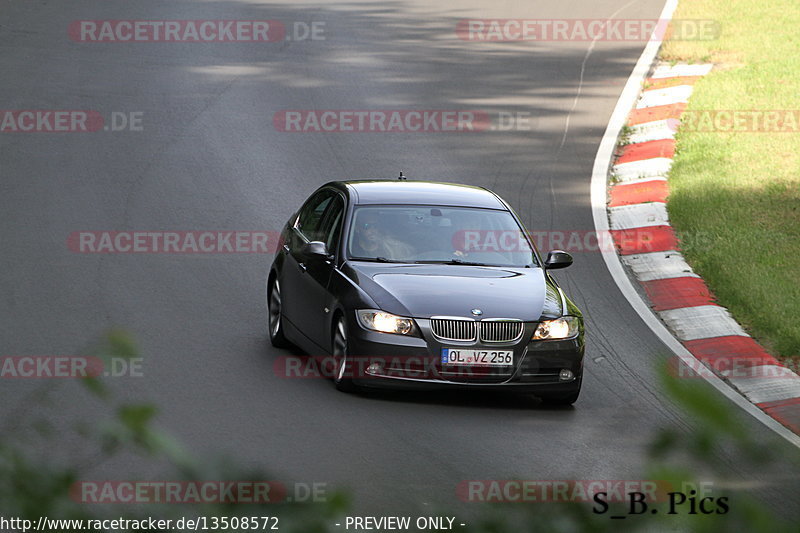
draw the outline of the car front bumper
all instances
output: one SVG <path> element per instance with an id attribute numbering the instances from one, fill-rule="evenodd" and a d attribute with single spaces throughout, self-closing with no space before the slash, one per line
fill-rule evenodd
<path id="1" fill-rule="evenodd" d="M 368 330 L 357 324 L 350 326 L 348 345 L 351 375 L 355 383 L 364 387 L 412 389 L 469 388 L 517 390 L 537 394 L 556 394 L 572 392 L 580 387 L 583 367 L 584 345 L 583 331 L 576 337 L 564 340 L 530 341 L 537 324 L 526 322 L 521 340 L 513 344 L 474 344 L 440 341 L 433 336 L 429 327 L 429 321 L 416 319 L 420 336 L 407 336 L 381 333 Z M 460 348 L 513 351 L 513 365 L 506 367 L 443 366 L 441 362 L 442 348 Z M 567 369 L 572 376 L 565 379 L 561 373 Z"/>

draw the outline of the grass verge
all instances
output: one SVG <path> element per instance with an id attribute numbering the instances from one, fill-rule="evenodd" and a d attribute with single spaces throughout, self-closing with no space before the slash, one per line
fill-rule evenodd
<path id="1" fill-rule="evenodd" d="M 668 41 L 661 50 L 661 58 L 666 61 L 713 62 L 716 69 L 697 83 L 677 138 L 677 152 L 670 176 L 669 214 L 672 226 L 692 244 L 683 249 L 688 262 L 704 278 L 717 298 L 749 332 L 772 353 L 783 358 L 800 357 L 800 179 L 800 123 L 791 124 L 791 118 L 800 115 L 800 37 L 800 13 L 796 0 L 775 0 L 767 3 L 757 0 L 681 0 L 674 19 L 713 19 L 719 24 L 720 36 L 714 41 Z M 720 110 L 778 111 L 781 118 L 777 124 L 757 123 L 753 132 L 751 122 L 732 127 L 736 131 L 704 131 L 729 128 L 723 121 L 716 127 L 708 120 L 702 128 L 700 119 L 712 117 L 721 121 Z M 686 118 L 691 119 L 696 127 L 687 127 Z"/>

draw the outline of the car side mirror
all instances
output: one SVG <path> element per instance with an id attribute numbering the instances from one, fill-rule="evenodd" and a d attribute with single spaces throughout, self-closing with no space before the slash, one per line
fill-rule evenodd
<path id="1" fill-rule="evenodd" d="M 330 258 L 326 244 L 320 241 L 311 241 L 304 244 L 301 248 L 301 253 L 304 257 L 320 259 L 321 260 L 329 260 Z"/>
<path id="2" fill-rule="evenodd" d="M 573 264 L 573 257 L 567 252 L 559 250 L 554 250 L 549 252 L 544 265 L 546 269 L 559 269 L 568 267 Z"/>

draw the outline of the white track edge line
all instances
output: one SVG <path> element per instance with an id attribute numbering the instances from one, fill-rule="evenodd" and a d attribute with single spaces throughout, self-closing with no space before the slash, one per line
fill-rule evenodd
<path id="1" fill-rule="evenodd" d="M 648 42 L 625 85 L 614 109 L 600 143 L 593 167 L 591 182 L 591 200 L 593 219 L 597 234 L 608 234 L 609 227 L 606 209 L 608 174 L 619 135 L 636 103 L 643 82 L 646 77 L 662 43 L 654 34 Z M 610 250 L 601 248 L 600 252 L 613 279 L 632 307 L 656 336 L 686 364 L 696 364 L 698 361 L 667 329 L 638 294 L 624 270 L 615 249 Z M 704 375 L 702 378 L 734 403 L 794 446 L 800 448 L 800 437 L 768 415 L 715 375 Z M 678 0 L 667 0 L 659 20 L 671 20 L 674 12 L 678 4 Z"/>

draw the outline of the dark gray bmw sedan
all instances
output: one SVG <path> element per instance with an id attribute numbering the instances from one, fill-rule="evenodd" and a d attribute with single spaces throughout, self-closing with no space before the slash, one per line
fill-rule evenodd
<path id="1" fill-rule="evenodd" d="M 338 389 L 350 392 L 358 387 L 457 387 L 513 389 L 534 394 L 546 402 L 567 405 L 576 402 L 581 389 L 584 348 L 584 327 L 581 312 L 566 296 L 549 271 L 571 265 L 572 257 L 564 251 L 551 251 L 543 262 L 522 223 L 507 203 L 488 189 L 464 185 L 403 180 L 376 180 L 331 182 L 317 189 L 289 220 L 281 234 L 281 244 L 266 281 L 269 337 L 276 347 L 296 346 L 310 355 L 329 359 L 331 376 Z"/>

